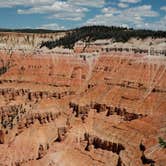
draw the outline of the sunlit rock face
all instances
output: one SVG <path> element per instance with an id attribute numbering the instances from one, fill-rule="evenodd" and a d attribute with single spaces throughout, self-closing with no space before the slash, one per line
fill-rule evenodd
<path id="1" fill-rule="evenodd" d="M 32 50 L 40 47 L 40 44 L 45 41 L 52 40 L 54 40 L 59 39 L 59 38 L 64 36 L 65 34 L 65 32 L 51 33 L 41 33 L 37 34 L 33 33 L 28 33 L 10 32 L 1 32 L 0 35 L 0 49 L 11 49 L 15 50 L 19 49 L 24 50 Z"/>
<path id="2" fill-rule="evenodd" d="M 144 53 L 133 53 L 125 51 L 104 51 L 98 52 L 94 46 L 92 53 L 81 52 L 72 50 L 63 50 L 61 47 L 51 51 L 34 49 L 30 51 L 26 49 L 21 50 L 17 49 L 12 51 L 1 49 L 0 54 L 0 160 L 0 165 L 15 166 L 54 166 L 58 165 L 63 166 L 136 166 L 165 166 L 166 160 L 166 150 L 159 145 L 158 139 L 160 137 L 166 140 L 166 59 L 162 56 L 148 56 Z M 12 42 L 23 40 L 19 37 L 15 37 Z"/>

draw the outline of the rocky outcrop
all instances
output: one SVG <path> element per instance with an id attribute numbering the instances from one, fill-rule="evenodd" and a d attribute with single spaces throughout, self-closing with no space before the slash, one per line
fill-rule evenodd
<path id="1" fill-rule="evenodd" d="M 109 107 L 105 104 L 94 103 L 96 104 L 92 105 L 92 108 L 95 109 L 96 109 L 97 113 L 104 112 L 107 110 L 109 110 L 113 107 Z"/>
<path id="2" fill-rule="evenodd" d="M 5 140 L 5 135 L 3 131 L 1 129 L 0 132 L 0 144 L 4 144 Z"/>
<path id="3" fill-rule="evenodd" d="M 58 113 L 47 112 L 43 113 L 34 113 L 28 114 L 25 118 L 21 119 L 19 123 L 18 124 L 18 129 L 21 130 L 26 129 L 24 128 L 29 128 L 29 127 L 37 122 L 39 122 L 40 125 L 41 123 L 41 125 L 49 123 L 53 121 L 58 118 L 61 114 L 60 112 Z"/>
<path id="4" fill-rule="evenodd" d="M 65 32 L 49 33 L 42 33 L 44 34 L 37 33 L 39 34 L 31 33 L 21 33 L 17 32 L 13 33 L 7 32 L 1 32 L 0 35 L 0 49 L 25 49 L 32 49 L 39 48 L 42 41 L 54 40 L 65 35 Z"/>
<path id="5" fill-rule="evenodd" d="M 16 105 L 16 104 L 14 105 L 4 106 L 0 107 L 0 124 L 1 132 L 0 136 L 1 140 L 1 144 L 8 142 L 8 138 L 14 137 L 13 131 L 15 133 L 17 129 L 18 124 L 28 113 L 31 109 L 31 106 L 28 104 L 22 104 Z"/>
<path id="6" fill-rule="evenodd" d="M 124 122 L 125 121 L 130 121 L 141 118 L 146 117 L 146 115 L 131 113 L 127 112 L 127 111 L 124 107 L 123 109 L 118 107 L 114 107 L 114 108 L 109 107 L 108 112 L 107 110 L 107 115 L 105 116 L 118 115 L 120 116 L 123 117 Z"/>
<path id="7" fill-rule="evenodd" d="M 96 136 L 90 135 L 87 133 L 84 134 L 85 141 L 87 141 L 87 145 L 85 149 L 85 150 L 89 150 L 89 146 L 92 145 L 93 145 L 95 149 L 99 149 L 98 148 L 109 151 L 113 151 L 112 152 L 117 154 L 118 156 L 122 150 L 125 150 L 125 148 L 122 144 L 118 143 L 111 142 L 106 140 L 104 140 Z"/>
<path id="8" fill-rule="evenodd" d="M 21 96 L 30 101 L 36 101 L 34 100 L 38 101 L 44 99 L 51 98 L 60 99 L 64 97 L 69 95 L 73 95 L 74 93 L 75 92 L 65 91 L 60 93 L 58 92 L 42 91 L 30 91 L 30 89 L 21 89 L 7 88 L 3 89 L 5 88 L 1 89 L 0 90 L 0 96 L 2 96 L 6 99 L 10 100 L 14 100 L 17 96 Z"/>
<path id="9" fill-rule="evenodd" d="M 26 111 L 27 113 L 28 107 L 27 105 L 26 108 L 24 104 L 19 104 L 21 105 L 16 105 L 6 106 L 0 107 L 0 119 L 1 117 L 0 121 L 2 129 L 13 129 L 14 125 L 17 124 L 17 123 L 20 119 L 21 117 L 25 116 Z"/>
<path id="10" fill-rule="evenodd" d="M 141 141 L 139 148 L 140 146 L 140 150 L 142 153 L 141 160 L 143 165 L 150 164 L 150 166 L 154 166 L 155 165 L 155 161 L 146 157 L 145 154 L 146 147 L 144 146 L 142 142 Z"/>
<path id="11" fill-rule="evenodd" d="M 133 39 L 127 42 L 125 42 L 125 44 L 121 42 L 115 42 L 111 39 L 105 40 L 98 40 L 89 42 L 87 46 L 87 43 L 84 41 L 79 41 L 76 43 L 74 48 L 75 52 L 79 53 L 84 52 L 91 53 L 95 52 L 106 53 L 112 53 L 120 52 L 126 54 L 126 53 L 131 54 L 135 54 L 150 55 L 155 56 L 153 55 L 165 56 L 166 54 L 165 45 L 163 41 L 164 41 L 164 37 L 163 39 L 152 40 L 147 39 L 141 40 L 139 41 L 139 39 Z M 141 44 L 140 42 L 141 41 Z"/>
<path id="12" fill-rule="evenodd" d="M 97 103 L 93 103 L 93 102 L 89 105 L 85 105 L 85 106 L 77 104 L 70 102 L 69 105 L 69 107 L 73 109 L 73 113 L 74 113 L 76 117 L 84 117 L 84 118 L 88 117 L 88 112 L 89 114 L 90 109 L 95 109 L 97 113 L 106 112 L 106 116 L 117 115 L 122 117 L 124 121 L 131 121 L 136 119 L 140 119 L 141 118 L 146 117 L 146 115 L 127 112 L 128 111 L 124 108 L 116 107 L 116 106 L 114 107 L 109 105 Z"/>
<path id="13" fill-rule="evenodd" d="M 33 108 L 30 105 L 26 104 L 19 104 L 21 105 L 16 105 L 6 106 L 0 107 L 0 119 L 1 129 L 3 130 L 0 130 L 1 132 L 0 136 L 1 140 L 1 144 L 5 142 L 5 140 L 7 141 L 6 137 L 12 132 L 14 132 L 18 137 L 18 133 L 19 134 L 27 128 L 28 128 L 36 123 L 38 123 L 41 125 L 42 125 L 53 122 L 54 120 L 58 118 L 61 114 L 60 112 L 58 113 L 47 112 L 43 113 L 32 113 L 31 109 Z"/>
<path id="14" fill-rule="evenodd" d="M 84 117 L 88 116 L 88 112 L 90 111 L 90 106 L 89 105 L 81 106 L 78 104 L 77 104 L 70 102 L 69 105 L 69 107 L 73 109 L 73 113 L 75 114 L 75 117 L 83 117 L 86 116 Z"/>
<path id="15" fill-rule="evenodd" d="M 67 132 L 68 131 L 66 127 L 61 127 L 59 128 L 58 129 L 58 137 L 56 141 L 60 142 L 65 140 Z"/>
<path id="16" fill-rule="evenodd" d="M 47 146 L 41 145 L 40 143 L 38 150 L 38 155 L 37 160 L 42 159 L 46 154 L 46 153 L 49 148 L 48 143 Z"/>

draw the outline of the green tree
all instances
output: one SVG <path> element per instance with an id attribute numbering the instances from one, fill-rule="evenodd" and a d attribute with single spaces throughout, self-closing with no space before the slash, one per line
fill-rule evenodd
<path id="1" fill-rule="evenodd" d="M 160 137 L 159 136 L 159 141 L 160 147 L 165 148 L 166 148 L 166 141 L 165 141 Z"/>

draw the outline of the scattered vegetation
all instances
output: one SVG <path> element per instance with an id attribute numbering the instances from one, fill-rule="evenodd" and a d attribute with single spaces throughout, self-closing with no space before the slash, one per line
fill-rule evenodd
<path id="1" fill-rule="evenodd" d="M 166 31 L 161 31 L 143 30 L 137 30 L 120 27 L 116 27 L 112 26 L 111 27 L 103 26 L 87 26 L 79 28 L 69 31 L 68 31 L 67 35 L 57 40 L 53 41 L 42 42 L 41 47 L 41 48 L 45 46 L 50 49 L 60 46 L 71 49 L 73 48 L 75 43 L 80 40 L 88 42 L 97 40 L 98 39 L 108 39 L 112 38 L 114 41 L 119 42 L 125 42 L 129 40 L 131 38 L 137 38 L 144 39 L 148 37 L 157 38 L 159 38 L 166 37 Z"/>
<path id="2" fill-rule="evenodd" d="M 160 147 L 165 148 L 166 148 L 166 141 L 165 141 L 160 137 L 159 136 L 159 141 Z"/>
<path id="3" fill-rule="evenodd" d="M 8 71 L 11 66 L 11 61 L 10 60 L 6 62 L 8 63 L 5 64 L 4 60 L 0 59 L 0 61 L 1 61 L 3 66 L 1 67 L 0 68 L 0 76 L 4 74 Z"/>
<path id="4" fill-rule="evenodd" d="M 7 72 L 8 68 L 7 66 L 4 66 L 0 68 L 0 75 L 1 75 Z"/>

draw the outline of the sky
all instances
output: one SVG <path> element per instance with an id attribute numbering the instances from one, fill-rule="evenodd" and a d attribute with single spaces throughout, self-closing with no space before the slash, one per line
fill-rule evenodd
<path id="1" fill-rule="evenodd" d="M 166 0 L 0 0 L 0 28 L 10 28 L 14 29 L 23 28 L 34 28 L 50 29 L 57 30 L 70 29 L 87 25 L 99 25 L 116 26 L 120 26 L 138 29 L 166 30 Z"/>

